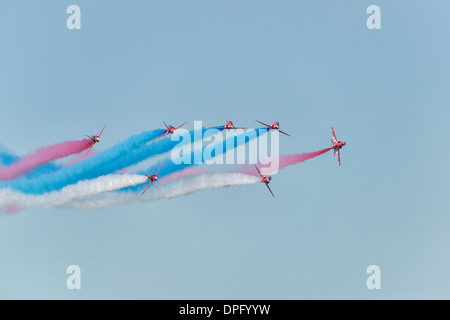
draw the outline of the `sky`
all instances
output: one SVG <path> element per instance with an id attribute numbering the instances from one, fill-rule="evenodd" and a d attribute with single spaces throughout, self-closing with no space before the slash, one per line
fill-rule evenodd
<path id="1" fill-rule="evenodd" d="M 285 154 L 315 151 L 330 146 L 331 125 L 346 145 L 341 151 L 341 167 L 330 153 L 280 171 L 271 181 L 274 199 L 261 184 L 202 191 L 188 196 L 155 202 L 125 205 L 94 211 L 67 209 L 34 209 L 0 217 L 0 299 L 450 299 L 449 169 L 450 67 L 448 1 L 278 1 L 117 1 L 4 1 L 0 2 L 0 144 L 22 157 L 42 146 L 83 138 L 85 133 L 92 135 L 108 124 L 96 149 L 101 152 L 136 133 L 163 127 L 162 120 L 173 125 L 200 120 L 206 125 L 221 125 L 228 116 L 236 125 L 256 126 L 255 120 L 270 122 L 275 118 L 292 137 L 281 136 L 280 153 Z M 81 8 L 81 30 L 70 30 L 66 27 L 67 7 L 74 4 Z M 81 270 L 81 290 L 69 290 L 66 285 L 68 265 L 78 265 Z M 368 30 L 366 8 L 374 4 L 381 8 L 381 30 Z M 377 264 L 381 271 L 381 290 L 368 290 L 366 268 Z"/>

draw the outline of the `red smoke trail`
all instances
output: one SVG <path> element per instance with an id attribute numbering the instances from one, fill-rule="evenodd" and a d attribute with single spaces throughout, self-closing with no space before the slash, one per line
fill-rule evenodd
<path id="1" fill-rule="evenodd" d="M 180 171 L 174 172 L 164 177 L 161 181 L 161 183 L 165 183 L 171 181 L 177 180 L 183 177 L 188 176 L 192 176 L 207 173 L 209 173 L 209 171 L 205 169 L 194 167 L 189 167 Z"/>
<path id="2" fill-rule="evenodd" d="M 0 167 L 0 181 L 4 181 L 14 179 L 23 175 L 42 165 L 57 159 L 60 158 L 79 153 L 87 149 L 91 146 L 92 140 L 87 139 L 76 141 L 69 141 L 49 146 L 39 149 L 33 154 L 23 157 L 18 161 L 8 166 Z"/>
<path id="3" fill-rule="evenodd" d="M 278 169 L 282 169 L 288 166 L 297 164 L 316 157 L 321 155 L 331 150 L 333 148 L 326 148 L 319 151 L 299 154 L 281 155 L 279 158 Z M 241 170 L 239 170 L 236 172 L 252 175 L 258 175 L 257 171 L 255 170 L 254 166 L 247 166 Z M 276 161 L 275 157 L 272 161 Z M 264 165 L 260 167 L 264 168 Z"/>
<path id="4" fill-rule="evenodd" d="M 8 215 L 17 214 L 18 212 L 22 210 L 19 206 L 14 205 L 11 205 L 7 206 L 7 207 L 3 209 L 3 212 Z"/>

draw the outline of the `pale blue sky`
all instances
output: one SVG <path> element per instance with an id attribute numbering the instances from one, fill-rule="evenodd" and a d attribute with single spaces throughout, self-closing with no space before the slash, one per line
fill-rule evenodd
<path id="1" fill-rule="evenodd" d="M 104 150 L 133 134 L 162 126 L 162 121 L 178 124 L 199 119 L 210 125 L 222 124 L 226 116 L 238 125 L 255 126 L 254 120 L 271 121 L 276 117 L 292 138 L 281 136 L 281 153 L 314 151 L 329 146 L 332 124 L 339 138 L 348 143 L 342 151 L 341 168 L 330 153 L 279 172 L 270 183 L 276 197 L 272 199 L 263 185 L 210 190 L 167 201 L 116 207 L 97 211 L 84 211 L 53 209 L 24 211 L 14 216 L 0 216 L 0 298 L 87 299 L 95 298 L 182 299 L 263 299 L 356 298 L 361 299 L 450 298 L 449 164 L 450 46 L 448 39 L 450 2 L 446 1 L 251 1 L 57 1 L 5 1 L 0 2 L 0 143 L 22 156 L 40 146 L 83 137 L 83 133 L 95 133 L 108 123 L 97 150 Z M 366 268 L 373 263 L 381 266 L 382 290 L 370 292 L 366 287 Z M 73 292 L 66 288 L 66 268 L 73 263 L 81 266 L 82 290 Z M 382 29 L 373 31 L 366 29 L 366 8 L 373 3 L 381 7 Z M 81 9 L 81 30 L 69 31 L 66 27 L 66 7 L 77 3 Z"/>

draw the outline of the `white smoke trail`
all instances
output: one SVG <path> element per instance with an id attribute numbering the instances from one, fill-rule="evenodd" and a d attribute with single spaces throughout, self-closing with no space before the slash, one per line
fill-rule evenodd
<path id="1" fill-rule="evenodd" d="M 178 180 L 169 182 L 165 184 L 160 184 L 156 183 L 150 187 L 148 191 L 143 195 L 138 192 L 126 191 L 128 192 L 112 192 L 99 195 L 82 198 L 78 198 L 68 203 L 66 203 L 61 207 L 68 208 L 72 208 L 86 210 L 93 210 L 105 208 L 115 205 L 136 202 L 149 202 L 183 196 L 206 189 L 215 188 L 219 188 L 227 186 L 244 185 L 255 183 L 260 181 L 259 177 L 237 173 L 206 173 L 198 175 L 182 177 Z"/>
<path id="2" fill-rule="evenodd" d="M 147 181 L 147 177 L 143 175 L 131 174 L 110 174 L 91 180 L 84 180 L 72 185 L 67 186 L 60 190 L 37 195 L 27 194 L 9 189 L 0 189 L 0 207 L 16 206 L 22 209 L 29 208 L 47 208 L 59 206 L 76 199 L 82 197 L 97 195 L 100 193 L 116 190 L 127 187 L 138 185 Z"/>

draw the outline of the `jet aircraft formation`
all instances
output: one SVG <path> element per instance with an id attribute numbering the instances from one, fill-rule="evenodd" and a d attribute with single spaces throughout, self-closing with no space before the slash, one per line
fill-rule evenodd
<path id="1" fill-rule="evenodd" d="M 330 149 L 334 149 L 334 156 L 337 155 L 339 166 L 341 165 L 340 156 L 340 149 L 347 144 L 343 141 L 339 141 L 337 138 L 333 127 L 331 127 L 332 133 L 332 137 L 331 139 L 332 145 Z M 167 124 L 163 122 L 166 128 L 161 135 L 151 141 L 157 140 L 164 137 L 164 136 L 173 134 L 178 129 L 188 123 L 188 121 L 176 127 Z M 257 120 L 255 121 L 265 126 L 269 130 L 275 130 L 281 133 L 290 137 L 290 135 L 284 131 L 280 130 L 280 125 L 276 120 L 270 125 Z M 225 124 L 221 126 L 209 127 L 212 128 L 226 130 L 243 129 L 247 128 L 241 127 L 236 127 L 231 120 L 229 122 L 227 117 Z M 265 183 L 272 196 L 275 196 L 269 186 L 269 184 L 272 178 L 271 176 L 266 176 L 262 175 L 260 171 L 256 165 L 255 166 L 257 171 L 261 178 L 261 183 Z M 100 142 L 100 137 L 104 130 L 106 126 L 106 124 L 99 134 L 91 136 L 85 135 L 90 139 L 92 144 L 87 152 L 85 156 L 86 156 L 96 143 Z M 149 183 L 145 189 L 142 193 L 143 195 L 154 181 L 157 181 L 157 176 L 163 164 L 163 162 L 155 174 L 146 175 L 149 181 Z"/>

